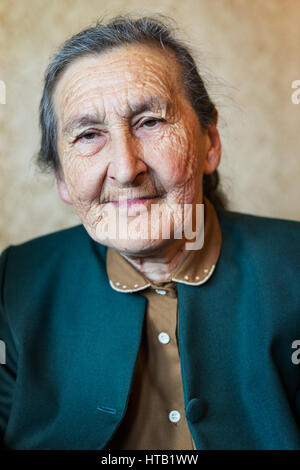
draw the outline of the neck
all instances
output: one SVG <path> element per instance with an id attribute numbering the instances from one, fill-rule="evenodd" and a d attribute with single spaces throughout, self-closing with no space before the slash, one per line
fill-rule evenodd
<path id="1" fill-rule="evenodd" d="M 120 254 L 128 261 L 148 279 L 155 282 L 163 282 L 167 280 L 172 272 L 180 265 L 189 253 L 184 247 L 185 243 L 185 240 L 174 240 L 175 243 L 170 246 L 162 248 L 158 251 L 152 254 L 146 256 L 130 255 L 122 253 Z"/>

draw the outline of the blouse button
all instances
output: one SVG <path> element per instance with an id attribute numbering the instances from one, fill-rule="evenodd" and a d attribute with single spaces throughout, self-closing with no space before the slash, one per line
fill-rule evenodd
<path id="1" fill-rule="evenodd" d="M 169 419 L 171 422 L 176 423 L 180 421 L 181 417 L 180 412 L 176 410 L 172 410 L 169 414 Z"/>
<path id="2" fill-rule="evenodd" d="M 166 290 L 160 289 L 155 289 L 155 292 L 161 295 L 166 295 L 167 291 L 166 293 Z"/>
<path id="3" fill-rule="evenodd" d="M 158 336 L 159 341 L 163 344 L 168 344 L 170 342 L 170 338 L 168 334 L 165 332 L 161 332 Z"/>

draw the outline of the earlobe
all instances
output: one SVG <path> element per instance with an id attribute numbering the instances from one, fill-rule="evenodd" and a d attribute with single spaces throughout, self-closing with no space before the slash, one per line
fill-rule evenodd
<path id="1" fill-rule="evenodd" d="M 64 178 L 61 174 L 60 170 L 56 170 L 55 174 L 58 191 L 61 198 L 65 203 L 70 204 L 72 205 L 72 201 L 70 197 L 68 189 L 64 180 Z"/>
<path id="2" fill-rule="evenodd" d="M 209 129 L 207 134 L 209 141 L 209 147 L 207 151 L 204 167 L 204 173 L 209 174 L 216 170 L 219 165 L 221 157 L 221 142 L 218 130 L 215 122 Z"/>
<path id="3" fill-rule="evenodd" d="M 211 151 L 208 152 L 205 162 L 204 168 L 204 172 L 205 174 L 209 174 L 216 170 L 219 165 L 220 161 L 220 153 L 211 150 Z"/>

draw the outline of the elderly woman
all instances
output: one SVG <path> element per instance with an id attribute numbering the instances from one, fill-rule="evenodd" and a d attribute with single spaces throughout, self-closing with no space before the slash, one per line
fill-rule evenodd
<path id="1" fill-rule="evenodd" d="M 300 375 L 293 344 L 300 338 L 299 253 L 300 223 L 227 211 L 224 197 L 218 188 L 221 144 L 217 126 L 218 115 L 189 51 L 162 21 L 146 17 L 135 19 L 125 16 L 87 29 L 67 40 L 52 59 L 46 73 L 40 115 L 42 137 L 39 163 L 54 169 L 61 199 L 73 206 L 83 224 L 4 249 L 1 259 L 0 337 L 6 349 L 5 364 L 0 365 L 0 432 L 3 449 L 300 449 Z M 185 221 L 197 226 L 191 237 L 185 233 Z M 161 225 L 167 221 L 167 237 Z M 152 229 L 158 219 L 156 234 Z M 199 206 L 204 217 L 199 217 Z"/>

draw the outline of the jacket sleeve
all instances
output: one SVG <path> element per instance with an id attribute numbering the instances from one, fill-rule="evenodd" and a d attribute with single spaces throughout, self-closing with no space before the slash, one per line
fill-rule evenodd
<path id="1" fill-rule="evenodd" d="M 6 309 L 5 300 L 5 290 L 6 282 L 5 273 L 7 264 L 7 260 L 10 247 L 7 247 L 0 256 L 0 349 L 0 356 L 1 360 L 0 367 L 0 449 L 8 448 L 5 445 L 5 434 L 11 410 L 16 379 L 17 361 L 17 353 L 16 342 L 11 327 Z"/>

